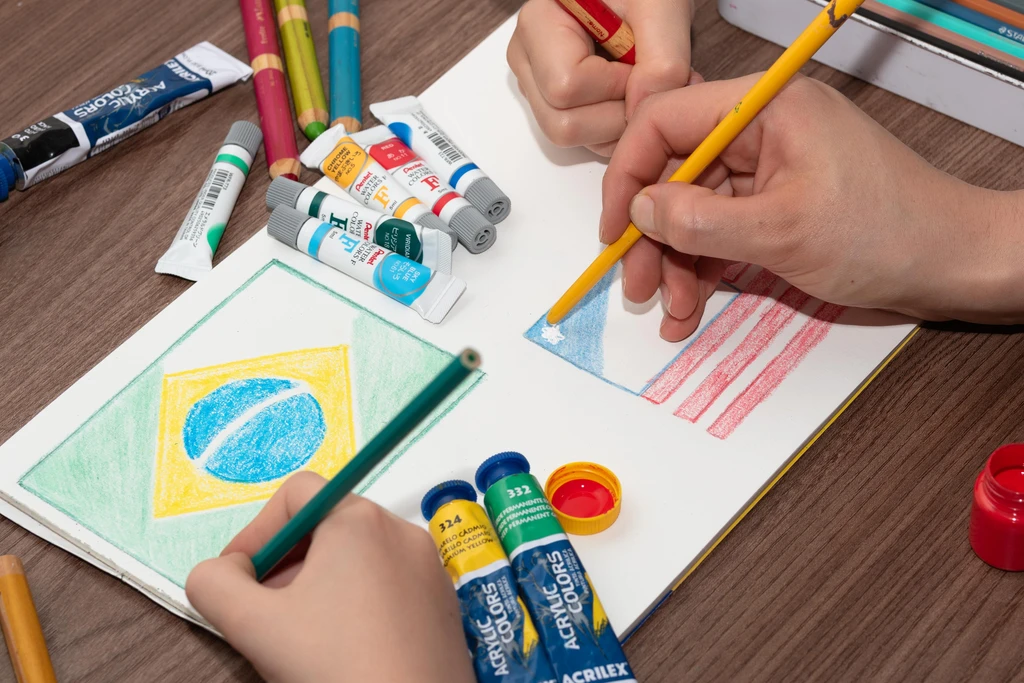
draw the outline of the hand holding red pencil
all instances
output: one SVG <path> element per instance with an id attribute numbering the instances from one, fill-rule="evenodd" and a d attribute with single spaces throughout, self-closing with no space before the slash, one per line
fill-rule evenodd
<path id="1" fill-rule="evenodd" d="M 598 0 L 529 0 L 523 7 L 506 55 L 543 133 L 560 147 L 585 146 L 600 154 L 609 156 L 634 109 L 648 95 L 685 86 L 690 78 L 690 26 L 692 18 L 692 0 L 617 0 L 610 8 Z"/>

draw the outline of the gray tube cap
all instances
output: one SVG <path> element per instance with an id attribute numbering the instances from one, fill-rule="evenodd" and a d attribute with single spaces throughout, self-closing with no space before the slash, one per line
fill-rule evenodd
<path id="1" fill-rule="evenodd" d="M 304 189 L 308 189 L 306 185 L 282 176 L 278 176 L 272 180 L 268 189 L 266 196 L 266 207 L 271 211 L 280 206 L 295 208 L 300 195 Z"/>
<path id="2" fill-rule="evenodd" d="M 496 229 L 484 216 L 481 212 L 472 206 L 465 206 L 454 214 L 450 220 L 450 227 L 460 241 L 470 253 L 477 254 L 487 250 L 492 246 L 496 239 Z"/>
<path id="3" fill-rule="evenodd" d="M 224 145 L 231 144 L 237 145 L 247 150 L 251 157 L 255 157 L 263 138 L 262 130 L 256 125 L 248 121 L 236 121 L 232 126 L 225 140 Z"/>
<path id="4" fill-rule="evenodd" d="M 493 224 L 497 224 L 507 218 L 511 210 L 511 201 L 488 176 L 478 179 L 469 185 L 463 195 L 479 211 Z"/>
<path id="5" fill-rule="evenodd" d="M 413 222 L 423 227 L 429 228 L 440 231 L 453 237 L 451 241 L 453 251 L 457 243 L 456 239 L 456 235 L 449 226 L 444 223 L 441 219 L 432 213 L 426 212 Z"/>
<path id="6" fill-rule="evenodd" d="M 268 232 L 271 236 L 292 248 L 297 248 L 297 239 L 302 227 L 310 217 L 296 209 L 284 206 L 279 206 L 272 211 L 268 223 Z"/>

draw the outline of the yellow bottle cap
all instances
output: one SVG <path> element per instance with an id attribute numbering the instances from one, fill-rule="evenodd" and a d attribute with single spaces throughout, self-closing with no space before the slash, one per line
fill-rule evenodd
<path id="1" fill-rule="evenodd" d="M 545 493 L 552 505 L 556 517 L 566 532 L 575 535 L 589 535 L 599 533 L 610 527 L 618 517 L 621 509 L 621 485 L 615 474 L 604 466 L 588 462 L 574 462 L 561 466 L 550 474 L 545 485 Z"/>

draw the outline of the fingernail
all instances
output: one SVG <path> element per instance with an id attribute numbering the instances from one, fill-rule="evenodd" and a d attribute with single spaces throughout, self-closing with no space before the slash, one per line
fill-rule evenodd
<path id="1" fill-rule="evenodd" d="M 655 234 L 654 221 L 654 201 L 648 195 L 641 193 L 634 197 L 630 205 L 630 217 L 635 226 L 642 232 L 646 234 Z"/>
<path id="2" fill-rule="evenodd" d="M 671 305 L 672 301 L 672 294 L 670 289 L 664 284 L 662 284 L 659 289 L 664 307 L 667 312 L 671 315 L 672 309 Z"/>

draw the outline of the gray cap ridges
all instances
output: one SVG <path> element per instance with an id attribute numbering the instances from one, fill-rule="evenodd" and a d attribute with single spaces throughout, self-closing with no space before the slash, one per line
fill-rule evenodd
<path id="1" fill-rule="evenodd" d="M 268 223 L 268 234 L 294 249 L 297 245 L 297 239 L 302 227 L 311 217 L 295 209 L 284 206 L 279 206 L 272 211 Z"/>
<path id="2" fill-rule="evenodd" d="M 266 196 L 266 203 L 268 210 L 272 210 L 279 206 L 285 206 L 291 208 L 295 208 L 297 204 L 299 197 L 303 190 L 307 189 L 306 185 L 282 176 L 278 176 L 272 180 L 268 189 Z"/>
<path id="3" fill-rule="evenodd" d="M 459 240 L 470 253 L 477 254 L 487 250 L 492 246 L 496 239 L 496 229 L 485 217 L 482 213 L 472 206 L 465 206 L 455 213 L 450 220 L 450 227 Z"/>
<path id="4" fill-rule="evenodd" d="M 232 126 L 224 142 L 225 145 L 230 144 L 237 145 L 247 150 L 251 157 L 255 157 L 258 149 L 263 139 L 262 131 L 257 125 L 247 121 L 236 121 Z"/>
<path id="5" fill-rule="evenodd" d="M 493 224 L 497 224 L 507 218 L 511 210 L 511 202 L 508 196 L 500 190 L 494 181 L 487 177 L 482 177 L 471 183 L 462 194 L 476 208 Z"/>
<path id="6" fill-rule="evenodd" d="M 452 249 L 454 250 L 456 243 L 456 236 L 450 228 L 438 217 L 432 213 L 426 212 L 419 217 L 413 222 L 423 227 L 429 228 L 443 232 L 452 236 Z"/>

